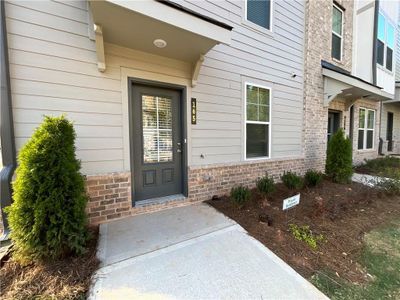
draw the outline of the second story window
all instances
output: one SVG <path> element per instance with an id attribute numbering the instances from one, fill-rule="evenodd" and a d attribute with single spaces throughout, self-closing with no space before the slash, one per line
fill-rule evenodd
<path id="1" fill-rule="evenodd" d="M 342 55 L 343 33 L 343 12 L 338 6 L 334 5 L 333 7 L 332 22 L 332 45 L 331 47 L 332 57 L 338 60 L 342 60 Z"/>
<path id="2" fill-rule="evenodd" d="M 257 24 L 257 25 L 269 30 L 271 29 L 271 0 L 246 0 L 246 19 L 251 22 Z"/>
<path id="3" fill-rule="evenodd" d="M 392 71 L 393 67 L 393 52 L 395 42 L 395 38 L 394 27 L 388 22 L 384 16 L 380 13 L 378 17 L 378 22 L 377 45 L 377 63 L 382 66 L 386 68 L 387 70 Z"/>

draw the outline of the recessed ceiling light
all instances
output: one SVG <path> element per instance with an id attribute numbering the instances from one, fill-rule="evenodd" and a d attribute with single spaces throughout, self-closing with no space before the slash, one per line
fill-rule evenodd
<path id="1" fill-rule="evenodd" d="M 153 41 L 153 44 L 158 48 L 162 48 L 166 47 L 167 43 L 165 40 L 161 39 L 157 39 Z"/>

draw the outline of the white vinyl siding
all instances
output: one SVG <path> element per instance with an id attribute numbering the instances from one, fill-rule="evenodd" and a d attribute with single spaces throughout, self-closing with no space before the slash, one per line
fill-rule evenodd
<path id="1" fill-rule="evenodd" d="M 74 122 L 77 135 L 77 155 L 82 161 L 82 172 L 88 174 L 129 171 L 129 141 L 126 137 L 125 128 L 128 120 L 124 119 L 125 108 L 122 103 L 122 94 L 121 67 L 148 75 L 158 73 L 157 80 L 168 78 L 191 80 L 192 64 L 140 52 L 106 43 L 105 48 L 107 69 L 104 73 L 98 72 L 95 44 L 89 37 L 87 1 L 61 2 L 57 1 L 23 2 L 6 2 L 6 9 L 15 134 L 18 150 L 26 142 L 45 114 L 56 115 L 64 113 Z M 202 65 L 196 86 L 188 89 L 188 94 L 198 100 L 197 125 L 188 125 L 189 165 L 199 165 L 240 162 L 244 160 L 244 125 L 243 78 L 251 78 L 251 82 L 272 87 L 274 103 L 271 113 L 270 157 L 275 158 L 297 158 L 302 155 L 303 93 L 304 3 L 300 1 L 274 1 L 271 10 L 274 30 L 269 36 L 243 24 L 243 4 L 233 1 L 181 1 L 185 7 L 233 26 L 231 45 L 220 44 L 208 52 Z M 291 77 L 293 71 L 297 76 Z"/>
<path id="2" fill-rule="evenodd" d="M 302 153 L 303 93 L 304 3 L 293 1 L 273 1 L 273 31 L 270 35 L 243 24 L 243 3 L 234 1 L 182 1 L 181 4 L 188 8 L 233 26 L 231 45 L 217 45 L 207 55 L 201 68 L 198 83 L 192 90 L 192 97 L 197 98 L 197 125 L 191 126 L 192 153 L 191 158 L 192 165 L 201 165 L 217 163 L 233 163 L 245 159 L 245 119 L 244 82 L 249 82 L 263 86 L 272 87 L 274 104 L 271 110 L 271 118 L 270 155 L 272 159 L 279 158 L 300 157 Z M 296 78 L 291 77 L 292 72 L 296 73 Z"/>

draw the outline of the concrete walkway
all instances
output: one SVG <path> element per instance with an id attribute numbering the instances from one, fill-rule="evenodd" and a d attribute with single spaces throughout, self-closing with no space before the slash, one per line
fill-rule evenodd
<path id="1" fill-rule="evenodd" d="M 89 299 L 327 299 L 323 294 L 264 246 L 246 233 L 244 229 L 206 204 L 196 204 L 116 221 L 101 226 L 99 248 L 98 254 L 102 262 L 101 267 L 94 277 Z"/>
<path id="2" fill-rule="evenodd" d="M 352 177 L 352 181 L 360 183 L 370 187 L 374 187 L 377 184 L 381 182 L 393 180 L 394 179 L 389 178 L 376 176 L 365 174 L 354 173 Z"/>

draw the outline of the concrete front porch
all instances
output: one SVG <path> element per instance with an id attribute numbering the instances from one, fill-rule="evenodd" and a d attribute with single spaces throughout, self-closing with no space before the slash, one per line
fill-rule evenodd
<path id="1" fill-rule="evenodd" d="M 94 278 L 88 299 L 139 299 L 143 298 L 162 299 L 327 299 L 321 292 L 255 239 L 249 236 L 245 230 L 236 223 L 205 204 L 197 204 L 166 210 L 151 214 L 137 216 L 101 225 L 98 255 L 102 262 L 100 268 Z"/>

